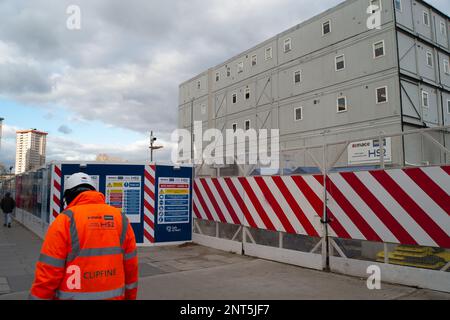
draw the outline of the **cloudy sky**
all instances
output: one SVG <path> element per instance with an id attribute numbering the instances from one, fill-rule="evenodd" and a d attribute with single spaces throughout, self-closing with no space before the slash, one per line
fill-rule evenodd
<path id="1" fill-rule="evenodd" d="M 126 0 L 0 0 L 0 116 L 5 118 L 0 162 L 9 166 L 15 162 L 15 130 L 33 128 L 49 132 L 47 160 L 93 160 L 98 153 L 105 153 L 132 161 L 148 160 L 148 131 L 154 130 L 166 148 L 157 152 L 157 159 L 168 159 L 170 151 L 168 140 L 177 123 L 178 85 L 189 78 L 266 39 L 341 2 L 341 0 Z M 77 5 L 81 10 L 81 30 L 69 30 L 66 25 L 69 15 L 66 11 L 70 5 Z M 445 13 L 450 13 L 450 2 L 446 0 L 428 0 Z"/>

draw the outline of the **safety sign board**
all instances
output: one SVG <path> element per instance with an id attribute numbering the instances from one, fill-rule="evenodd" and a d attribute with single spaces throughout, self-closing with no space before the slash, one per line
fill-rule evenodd
<path id="1" fill-rule="evenodd" d="M 142 181 L 141 176 L 106 176 L 106 203 L 121 210 L 128 218 L 131 223 L 141 223 L 141 199 Z"/>
<path id="2" fill-rule="evenodd" d="M 158 224 L 189 223 L 190 221 L 190 178 L 177 178 L 159 177 L 158 182 L 159 197 L 158 200 L 158 216 L 157 218 Z"/>
<path id="3" fill-rule="evenodd" d="M 350 165 L 359 164 L 368 164 L 379 163 L 380 161 L 381 149 L 384 153 L 384 162 L 391 162 L 392 160 L 391 138 L 389 137 L 384 139 L 383 140 L 383 146 L 384 147 L 380 148 L 380 143 L 378 139 L 355 142 L 349 144 L 348 149 L 348 162 Z"/>

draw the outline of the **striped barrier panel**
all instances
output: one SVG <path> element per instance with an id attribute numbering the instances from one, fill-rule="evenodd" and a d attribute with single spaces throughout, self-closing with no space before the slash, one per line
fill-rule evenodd
<path id="1" fill-rule="evenodd" d="M 62 176 L 61 165 L 53 165 L 52 173 L 51 178 L 52 179 L 51 186 L 51 203 L 50 208 L 51 206 L 50 223 L 58 216 L 62 209 L 62 200 L 61 196 L 62 192 L 61 188 L 62 182 Z"/>
<path id="2" fill-rule="evenodd" d="M 155 241 L 155 228 L 154 224 L 155 220 L 155 179 L 156 165 L 145 165 L 144 182 L 144 244 L 153 244 Z"/>
<path id="3" fill-rule="evenodd" d="M 450 166 L 444 167 L 432 167 L 337 173 L 328 175 L 326 186 L 328 195 L 327 210 L 330 221 L 330 235 L 345 238 L 382 242 L 450 248 Z"/>
<path id="4" fill-rule="evenodd" d="M 193 207 L 194 215 L 199 219 L 247 226 L 254 228 L 320 237 L 322 233 L 320 219 L 323 213 L 323 186 L 312 176 L 275 176 L 271 177 L 243 177 L 221 178 L 200 178 L 195 180 Z"/>
<path id="5" fill-rule="evenodd" d="M 450 166 L 438 167 L 382 170 L 359 172 L 335 173 L 328 175 L 326 183 L 327 195 L 327 214 L 330 221 L 328 230 L 328 234 L 333 237 L 413 245 L 419 245 L 450 248 Z M 243 225 L 250 227 L 318 237 L 323 235 L 320 219 L 323 215 L 324 180 L 322 175 L 303 176 L 240 177 L 226 178 L 200 178 L 195 180 L 193 207 L 195 217 L 206 220 Z"/>

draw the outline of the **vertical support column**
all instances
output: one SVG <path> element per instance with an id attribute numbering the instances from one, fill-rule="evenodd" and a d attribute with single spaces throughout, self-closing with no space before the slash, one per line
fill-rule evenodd
<path id="1" fill-rule="evenodd" d="M 328 145 L 324 141 L 323 148 L 323 152 L 322 169 L 324 185 L 323 186 L 323 219 L 322 217 L 323 225 L 323 232 L 324 230 L 323 239 L 325 240 L 322 244 L 322 267 L 325 271 L 330 269 L 329 262 L 329 257 L 328 248 L 329 244 L 328 233 L 328 228 L 327 205 L 327 177 L 328 173 L 327 156 L 327 149 Z"/>
<path id="2" fill-rule="evenodd" d="M 144 224 L 143 228 L 144 238 L 144 244 L 149 245 L 153 244 L 155 241 L 154 223 L 155 219 L 155 183 L 156 167 L 155 163 L 150 165 L 145 165 L 144 193 Z"/>

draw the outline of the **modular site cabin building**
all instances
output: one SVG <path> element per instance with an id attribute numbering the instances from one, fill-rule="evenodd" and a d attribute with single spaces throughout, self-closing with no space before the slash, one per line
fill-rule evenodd
<path id="1" fill-rule="evenodd" d="M 355 141 L 369 137 L 421 128 L 445 126 L 450 124 L 450 19 L 446 14 L 419 0 L 349 0 L 291 28 L 181 84 L 179 88 L 179 128 L 190 130 L 194 121 L 202 121 L 203 129 L 214 128 L 221 130 L 241 128 L 280 129 L 280 151 L 301 147 L 346 140 Z M 394 166 L 448 163 L 448 156 L 422 135 L 388 137 L 389 158 L 386 165 Z M 337 166 L 361 165 L 348 151 L 338 160 Z M 450 143 L 446 129 L 431 133 L 432 138 L 445 146 Z M 313 166 L 312 160 L 305 158 L 294 163 L 299 167 Z M 240 172 L 233 166 L 223 170 L 224 175 L 236 175 Z M 209 175 L 215 172 L 204 166 L 200 174 Z"/>

